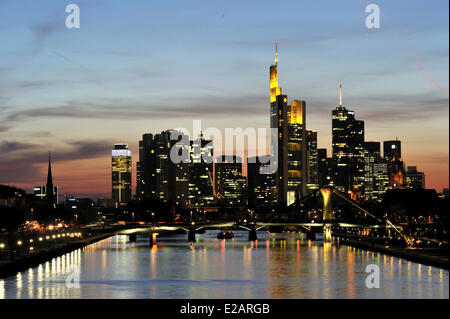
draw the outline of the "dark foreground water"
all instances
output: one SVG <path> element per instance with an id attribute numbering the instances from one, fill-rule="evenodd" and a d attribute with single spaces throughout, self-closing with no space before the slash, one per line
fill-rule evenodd
<path id="1" fill-rule="evenodd" d="M 126 236 L 115 236 L 57 258 L 11 277 L 0 279 L 0 298 L 291 298 L 449 298 L 449 272 L 439 268 L 418 264 L 401 259 L 333 243 L 305 240 L 295 233 L 272 234 L 258 232 L 258 242 L 248 242 L 247 232 L 236 231 L 234 240 L 217 240 L 215 231 L 197 236 L 197 243 L 190 245 L 186 240 L 186 235 L 176 235 L 157 239 L 157 245 L 150 247 L 148 238 L 139 237 L 137 242 L 131 244 Z M 380 272 L 380 288 L 366 288 L 366 267 L 369 263 L 378 265 Z M 72 284 L 79 268 L 80 287 Z"/>

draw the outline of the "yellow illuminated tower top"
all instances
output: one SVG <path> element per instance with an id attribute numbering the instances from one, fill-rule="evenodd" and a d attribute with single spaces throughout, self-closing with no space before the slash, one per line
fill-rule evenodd
<path id="1" fill-rule="evenodd" d="M 278 87 L 277 64 L 278 66 L 278 52 L 277 48 L 278 44 L 276 41 L 275 50 L 275 64 L 271 65 L 270 68 L 270 102 L 275 102 L 276 100 L 276 96 L 281 95 L 281 88 Z"/>

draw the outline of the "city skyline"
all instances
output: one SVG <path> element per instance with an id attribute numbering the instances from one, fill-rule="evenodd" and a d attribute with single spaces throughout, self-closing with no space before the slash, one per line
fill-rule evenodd
<path id="1" fill-rule="evenodd" d="M 416 25 L 408 33 L 418 52 L 429 50 L 426 54 L 420 53 L 408 63 L 400 62 L 404 48 L 392 54 L 388 63 L 378 55 L 386 51 L 386 44 L 370 46 L 372 55 L 349 62 L 351 54 L 325 54 L 314 56 L 319 49 L 332 48 L 338 41 L 342 48 L 354 48 L 368 43 L 375 38 L 382 42 L 388 41 L 382 30 L 394 28 L 401 35 L 404 30 L 387 17 L 379 33 L 375 35 L 361 25 L 360 33 L 346 33 L 332 32 L 329 39 L 306 39 L 303 44 L 311 43 L 313 47 L 293 47 L 293 35 L 284 24 L 275 32 L 252 44 L 235 44 L 226 50 L 230 57 L 224 57 L 214 46 L 210 51 L 187 47 L 189 61 L 177 61 L 174 73 L 192 75 L 191 81 L 200 85 L 195 87 L 182 81 L 174 74 L 159 74 L 153 62 L 124 74 L 132 78 L 133 85 L 125 85 L 116 93 L 111 91 L 120 88 L 123 83 L 102 79 L 103 83 L 97 83 L 96 72 L 102 77 L 109 69 L 107 65 L 93 66 L 89 58 L 109 57 L 111 65 L 125 57 L 135 61 L 132 65 L 153 59 L 162 64 L 162 52 L 149 47 L 141 47 L 138 53 L 82 53 L 64 44 L 65 51 L 60 53 L 58 41 L 68 31 L 50 27 L 43 21 L 34 21 L 29 42 L 18 43 L 5 53 L 10 64 L 0 66 L 2 72 L 7 77 L 1 77 L 0 104 L 1 113 L 0 128 L 2 136 L 1 151 L 7 154 L 0 162 L 0 183 L 15 185 L 29 190 L 45 182 L 47 149 L 53 150 L 53 182 L 60 187 L 60 193 L 88 194 L 88 196 L 110 197 L 110 150 L 113 144 L 127 142 L 134 154 L 138 153 L 137 145 L 141 135 L 148 132 L 157 133 L 173 127 L 191 127 L 192 119 L 201 119 L 206 127 L 270 127 L 267 115 L 267 65 L 273 58 L 273 42 L 278 39 L 280 46 L 279 79 L 286 95 L 307 101 L 308 128 L 318 132 L 318 148 L 326 148 L 331 156 L 331 112 L 338 104 L 338 84 L 342 81 L 344 90 L 343 105 L 357 113 L 358 118 L 366 122 L 366 141 L 385 141 L 399 138 L 403 145 L 403 158 L 407 166 L 415 166 L 427 175 L 427 188 L 448 189 L 448 80 L 445 76 L 448 65 L 448 41 L 446 32 L 436 32 L 440 23 L 449 21 L 443 15 L 436 23 L 420 31 Z M 39 67 L 58 67 L 75 72 L 77 80 L 93 80 L 83 85 L 72 79 L 67 86 L 56 82 L 62 76 L 58 72 L 39 77 Z M 242 17 L 235 17 L 224 8 L 224 17 L 218 13 L 215 17 L 225 25 L 214 24 L 214 28 L 225 28 L 228 16 L 242 22 Z M 13 51 L 23 46 L 29 50 L 18 58 L 11 58 Z M 211 68 L 222 58 L 232 69 Z M 88 21 L 80 29 L 81 36 L 93 39 L 86 34 L 91 26 Z M 133 193 L 135 190 L 137 156 L 133 160 Z M 326 80 L 321 78 L 323 63 L 330 68 Z M 31 75 L 24 71 L 23 59 L 28 58 Z M 79 100 L 78 92 L 89 93 L 85 101 Z M 165 57 L 167 65 L 172 62 L 169 48 Z M 421 14 L 436 13 L 431 6 Z M 264 17 L 266 7 L 254 12 Z M 338 62 L 348 67 L 350 72 L 341 72 L 346 68 L 337 66 Z M 247 40 L 252 37 L 249 31 L 243 37 Z M 227 120 L 217 120 L 219 115 L 225 115 Z M 74 42 L 79 35 L 69 34 Z M 119 74 L 120 70 L 115 69 L 109 75 Z M 115 11 L 121 6 L 114 4 L 111 10 Z M 399 8 L 395 6 L 390 9 L 398 13 Z M 425 34 L 432 35 L 429 39 L 423 39 Z M 211 7 L 207 7 L 204 13 L 210 13 Z M 416 11 L 420 4 L 413 2 Z M 373 69 L 372 64 L 384 67 Z M 15 28 L 19 34 L 25 31 Z"/>

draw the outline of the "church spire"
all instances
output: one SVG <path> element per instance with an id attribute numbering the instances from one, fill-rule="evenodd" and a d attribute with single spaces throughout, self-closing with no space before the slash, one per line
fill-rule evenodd
<path id="1" fill-rule="evenodd" d="M 48 171 L 47 182 L 47 186 L 49 185 L 53 185 L 52 180 L 51 163 L 51 154 L 49 151 L 48 160 Z"/>
<path id="2" fill-rule="evenodd" d="M 54 190 L 52 178 L 51 163 L 51 154 L 49 150 L 48 161 L 48 171 L 46 189 L 46 197 L 51 203 L 52 205 L 54 202 Z"/>

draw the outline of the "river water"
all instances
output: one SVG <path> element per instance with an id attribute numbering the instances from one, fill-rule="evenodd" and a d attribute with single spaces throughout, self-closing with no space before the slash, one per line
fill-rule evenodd
<path id="1" fill-rule="evenodd" d="M 150 246 L 148 238 L 138 236 L 138 241 L 130 243 L 127 236 L 116 236 L 98 242 L 12 276 L 0 280 L 0 298 L 228 298 L 449 298 L 449 271 L 438 268 L 419 264 L 402 259 L 342 245 L 337 242 L 327 243 L 302 239 L 299 234 L 291 233 L 278 234 L 258 232 L 258 242 L 248 242 L 248 232 L 236 231 L 233 240 L 216 240 L 217 231 L 209 231 L 205 234 L 197 234 L 197 242 L 191 246 L 187 241 L 187 235 L 177 235 L 158 237 L 156 245 Z M 366 278 L 371 274 L 365 270 L 370 263 L 379 266 L 379 288 L 366 288 Z M 76 285 L 77 269 L 79 276 L 79 286 Z"/>

